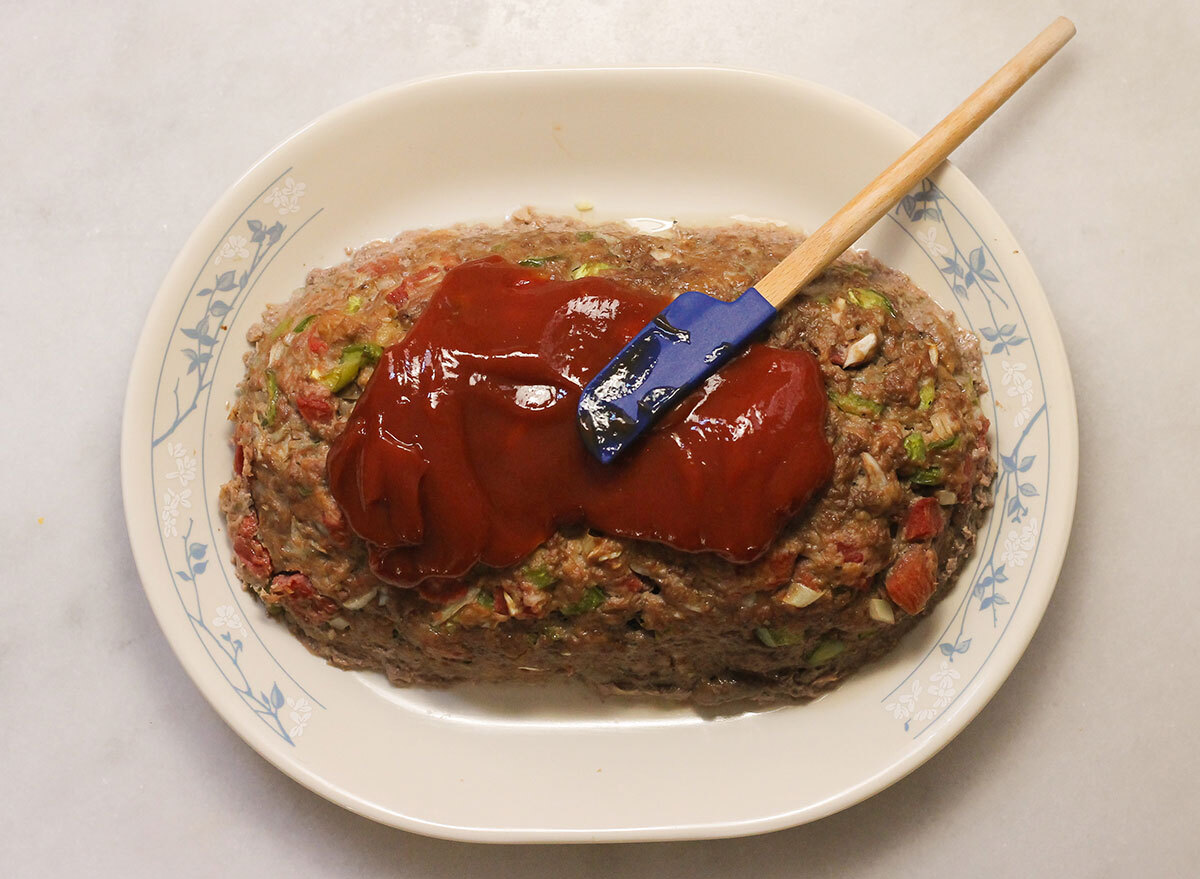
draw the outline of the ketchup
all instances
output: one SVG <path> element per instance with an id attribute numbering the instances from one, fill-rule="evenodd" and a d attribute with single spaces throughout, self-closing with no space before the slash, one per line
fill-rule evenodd
<path id="1" fill-rule="evenodd" d="M 818 363 L 808 352 L 753 345 L 670 412 L 623 459 L 603 465 L 586 452 L 575 422 L 581 388 L 670 300 L 595 276 L 564 283 L 491 256 L 452 268 L 407 337 L 385 351 L 344 431 L 331 446 L 327 462 L 329 485 L 351 528 L 369 543 L 371 569 L 385 581 L 439 595 L 479 563 L 500 567 L 515 564 L 566 523 L 582 523 L 609 534 L 661 542 L 684 551 L 712 551 L 734 562 L 750 562 L 764 551 L 784 525 L 832 476 L 833 456 L 824 432 L 827 402 Z"/>

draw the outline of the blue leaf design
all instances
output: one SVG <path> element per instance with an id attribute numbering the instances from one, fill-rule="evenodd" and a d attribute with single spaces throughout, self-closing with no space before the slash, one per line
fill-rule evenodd
<path id="1" fill-rule="evenodd" d="M 995 578 L 996 582 L 1007 582 L 1008 578 L 1005 572 L 1006 565 L 1002 565 L 995 570 Z"/>
<path id="2" fill-rule="evenodd" d="M 967 295 L 967 291 L 965 287 L 960 284 L 956 284 L 952 287 L 955 294 L 961 297 L 965 297 Z"/>
<path id="3" fill-rule="evenodd" d="M 1004 469 L 1008 471 L 1012 471 L 1016 469 L 1017 466 L 1016 461 L 1014 456 L 1006 455 L 1001 455 L 1001 462 Z"/>
<path id="4" fill-rule="evenodd" d="M 221 638 L 227 642 L 231 642 L 232 638 L 231 634 L 228 632 L 224 632 L 226 633 L 222 633 Z"/>
<path id="5" fill-rule="evenodd" d="M 1009 502 L 1007 506 L 1006 514 L 1011 516 L 1015 513 L 1017 509 L 1021 507 L 1021 504 L 1018 497 L 1013 497 Z"/>
<path id="6" fill-rule="evenodd" d="M 285 227 L 278 221 L 269 228 L 266 231 L 268 245 L 273 245 L 279 240 Z"/>
<path id="7" fill-rule="evenodd" d="M 196 340 L 200 339 L 202 334 L 199 329 L 191 328 L 181 328 L 181 333 L 187 337 Z"/>
<path id="8" fill-rule="evenodd" d="M 1019 488 L 1020 494 L 1027 497 L 1033 497 L 1039 495 L 1037 488 L 1030 483 L 1022 483 Z"/>
<path id="9" fill-rule="evenodd" d="M 995 343 L 992 347 L 989 353 L 993 354 L 1001 352 L 1005 350 L 1007 346 L 1006 342 L 1001 341 Z"/>
<path id="10" fill-rule="evenodd" d="M 989 596 L 982 599 L 980 603 L 980 611 L 985 610 L 992 605 L 993 601 L 993 596 Z"/>
<path id="11" fill-rule="evenodd" d="M 1035 460 L 1035 455 L 1030 455 L 1023 458 L 1018 468 L 1020 472 L 1026 472 L 1031 468 Z"/>
<path id="12" fill-rule="evenodd" d="M 1004 336 L 1010 336 L 1016 330 L 1016 324 L 1009 324 L 1003 325 L 1000 329 L 1000 334 Z"/>
<path id="13" fill-rule="evenodd" d="M 969 649 L 972 639 L 968 638 L 955 648 L 954 652 L 961 654 L 964 654 Z"/>
<path id="14" fill-rule="evenodd" d="M 210 296 L 214 291 L 210 288 L 204 288 L 197 292 L 196 296 Z"/>
<path id="15" fill-rule="evenodd" d="M 981 327 L 981 333 L 987 341 L 996 341 L 1000 335 L 993 327 Z"/>
<path id="16" fill-rule="evenodd" d="M 175 573 L 180 579 L 187 581 L 191 581 L 192 577 L 188 573 L 181 570 L 176 570 Z"/>
<path id="17" fill-rule="evenodd" d="M 274 684 L 270 695 L 270 704 L 276 709 L 281 708 L 284 704 L 285 700 L 283 695 L 277 684 Z"/>
<path id="18" fill-rule="evenodd" d="M 206 545 L 197 542 L 191 544 L 189 548 L 189 553 L 192 559 L 197 560 L 203 558 L 206 552 Z"/>
<path id="19" fill-rule="evenodd" d="M 1009 603 L 1007 599 L 1001 594 L 996 594 L 993 598 L 995 604 L 999 606 L 1000 605 L 1008 605 Z"/>
<path id="20" fill-rule="evenodd" d="M 1010 346 L 1016 346 L 1028 340 L 1023 336 L 1016 336 L 1008 340 L 1007 344 Z"/>
<path id="21" fill-rule="evenodd" d="M 255 219 L 250 219 L 246 221 L 250 231 L 255 232 L 260 231 L 263 227 L 262 221 Z"/>
<path id="22" fill-rule="evenodd" d="M 955 651 L 954 645 L 946 642 L 939 644 L 939 648 L 943 655 L 948 657 L 953 655 Z"/>
<path id="23" fill-rule="evenodd" d="M 231 310 L 231 306 L 222 300 L 215 300 L 209 305 L 209 310 L 214 316 L 221 317 L 225 315 Z"/>
<path id="24" fill-rule="evenodd" d="M 228 291 L 234 289 L 235 285 L 235 270 L 230 270 L 221 274 L 216 280 L 215 285 L 215 289 L 219 291 Z"/>
<path id="25" fill-rule="evenodd" d="M 971 251 L 969 258 L 969 264 L 973 272 L 978 272 L 985 266 L 985 259 L 982 245 Z"/>
<path id="26" fill-rule="evenodd" d="M 985 280 L 992 283 L 997 283 L 999 278 L 987 268 L 983 268 L 977 273 Z"/>
<path id="27" fill-rule="evenodd" d="M 205 571 L 207 566 L 207 561 L 201 561 L 196 563 L 193 567 L 193 571 L 195 575 L 199 575 Z"/>

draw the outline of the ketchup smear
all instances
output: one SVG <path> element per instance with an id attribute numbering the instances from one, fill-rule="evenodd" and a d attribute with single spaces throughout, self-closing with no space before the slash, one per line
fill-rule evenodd
<path id="1" fill-rule="evenodd" d="M 451 582 L 479 563 L 500 567 L 515 564 L 566 523 L 583 523 L 605 533 L 660 542 L 684 551 L 712 551 L 734 562 L 748 562 L 761 555 L 783 526 L 832 476 L 833 456 L 824 432 L 827 402 L 818 364 L 807 352 L 753 345 L 670 412 L 623 459 L 603 465 L 588 454 L 577 431 L 576 410 L 582 386 L 669 302 L 598 276 L 563 283 L 492 256 L 452 268 L 407 337 L 385 352 L 327 462 L 329 484 L 352 529 L 369 543 L 371 569 L 386 582 L 420 588 L 429 597 L 450 597 L 459 589 Z"/>

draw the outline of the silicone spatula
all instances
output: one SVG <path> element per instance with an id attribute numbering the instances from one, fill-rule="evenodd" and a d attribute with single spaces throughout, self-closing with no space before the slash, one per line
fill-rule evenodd
<path id="1" fill-rule="evenodd" d="M 1075 35 L 1075 26 L 1061 16 L 860 192 L 757 283 L 731 302 L 722 301 L 693 290 L 678 296 L 644 328 L 584 387 L 578 407 L 578 421 L 584 445 L 600 460 L 609 463 L 646 431 L 657 419 L 730 359 L 776 315 L 777 311 L 828 266 L 938 165 Z"/>

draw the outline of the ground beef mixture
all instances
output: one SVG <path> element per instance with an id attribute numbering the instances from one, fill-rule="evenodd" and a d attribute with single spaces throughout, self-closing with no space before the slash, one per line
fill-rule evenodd
<path id="1" fill-rule="evenodd" d="M 624 224 L 592 226 L 523 210 L 503 226 L 467 226 L 411 233 L 357 250 L 343 265 L 311 272 L 304 287 L 250 329 L 247 373 L 234 408 L 235 475 L 221 493 L 238 572 L 246 585 L 316 653 L 342 668 L 382 670 L 398 686 L 576 677 L 610 693 L 646 694 L 703 704 L 745 699 L 764 702 L 813 697 L 888 650 L 948 589 L 968 555 L 988 504 L 994 467 L 977 396 L 983 392 L 978 342 L 906 278 L 863 253 L 848 252 L 783 310 L 769 329 L 768 345 L 809 350 L 819 361 L 830 401 L 826 431 L 835 455 L 834 478 L 756 561 L 747 564 L 576 528 L 562 529 L 514 567 L 473 569 L 454 600 L 440 601 L 380 581 L 368 567 L 366 544 L 350 531 L 326 484 L 326 455 L 368 381 L 377 352 L 405 336 L 450 267 L 495 254 L 562 279 L 600 273 L 628 285 L 673 295 L 692 289 L 730 300 L 768 271 L 802 239 L 792 231 L 763 225 L 675 229 L 663 234 L 640 234 Z"/>

